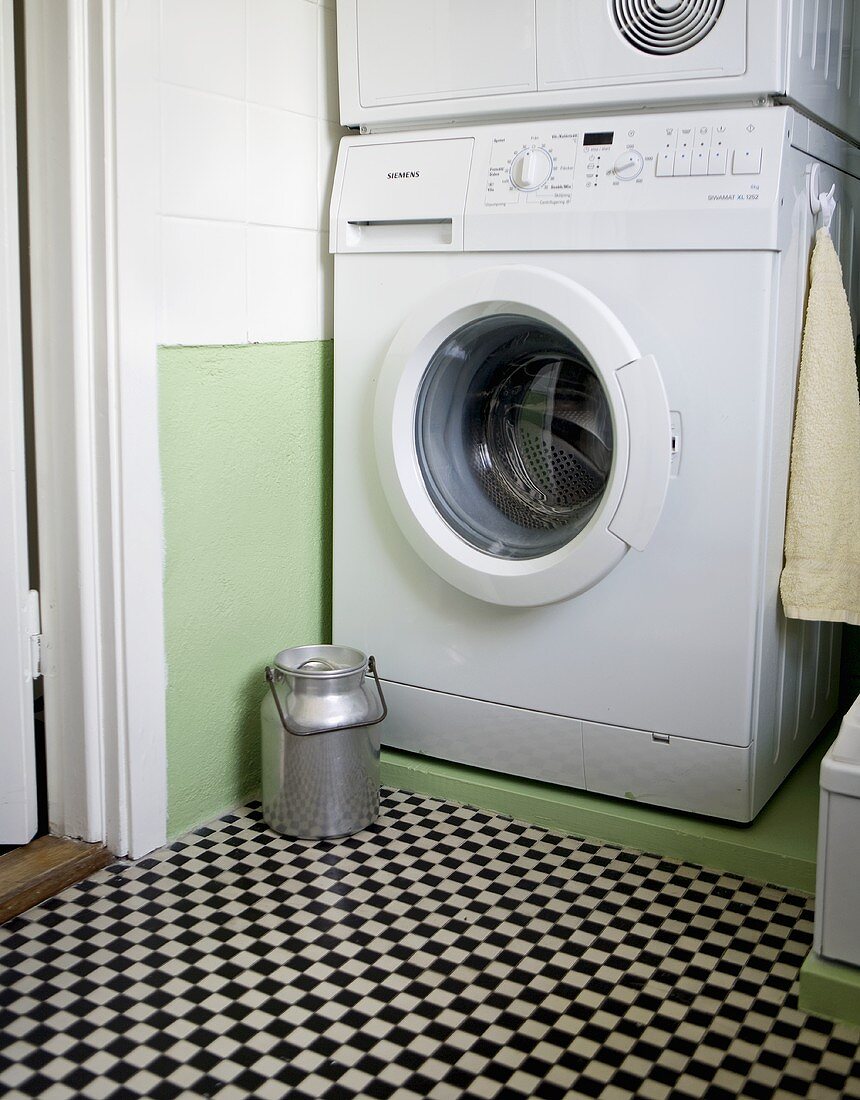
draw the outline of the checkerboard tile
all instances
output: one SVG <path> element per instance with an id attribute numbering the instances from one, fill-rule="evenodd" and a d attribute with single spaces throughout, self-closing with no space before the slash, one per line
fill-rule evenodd
<path id="1" fill-rule="evenodd" d="M 547 1097 L 672 1098 L 860 1097 L 860 1032 L 807 1016 L 797 1009 L 797 971 L 811 943 L 812 905 L 807 897 L 685 864 L 566 837 L 475 809 L 396 791 L 385 791 L 379 822 L 360 835 L 333 842 L 294 841 L 269 832 L 256 805 L 228 816 L 137 863 L 119 863 L 0 928 L 0 1090 L 6 1097 L 278 1097 L 479 1098 Z"/>

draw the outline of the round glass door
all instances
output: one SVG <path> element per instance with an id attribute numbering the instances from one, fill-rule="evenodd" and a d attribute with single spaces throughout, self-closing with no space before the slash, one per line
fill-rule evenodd
<path id="1" fill-rule="evenodd" d="M 571 541 L 584 529 L 599 506 L 609 483 L 614 451 L 611 408 L 602 384 L 584 351 L 572 339 L 542 320 L 510 312 L 471 320 L 449 335 L 430 359 L 416 397 L 415 446 L 421 474 L 434 507 L 447 525 L 473 548 L 500 559 L 521 560 L 546 556 Z"/>
<path id="2" fill-rule="evenodd" d="M 659 519 L 669 480 L 670 426 L 666 395 L 654 357 L 642 355 L 619 319 L 596 295 L 562 274 L 526 265 L 505 265 L 471 271 L 456 279 L 445 279 L 420 298 L 398 329 L 379 368 L 373 414 L 375 452 L 380 482 L 394 521 L 412 548 L 438 576 L 470 596 L 503 606 L 534 606 L 555 602 L 586 591 L 615 568 L 630 548 L 644 549 Z"/>

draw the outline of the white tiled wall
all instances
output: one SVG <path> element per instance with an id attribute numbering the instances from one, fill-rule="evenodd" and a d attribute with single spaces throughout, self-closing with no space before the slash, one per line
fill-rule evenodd
<path id="1" fill-rule="evenodd" d="M 166 345 L 294 341 L 331 338 L 331 258 L 328 253 L 328 200 L 337 142 L 342 132 L 338 124 L 334 0 L 160 0 L 161 194 L 160 198 L 162 270 L 159 342 Z"/>

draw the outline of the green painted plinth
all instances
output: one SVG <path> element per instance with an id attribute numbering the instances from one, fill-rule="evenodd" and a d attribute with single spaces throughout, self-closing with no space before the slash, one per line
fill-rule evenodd
<path id="1" fill-rule="evenodd" d="M 860 968 L 825 960 L 812 951 L 801 968 L 799 987 L 799 1007 L 807 1013 L 855 1025 L 860 1025 Z"/>
<path id="2" fill-rule="evenodd" d="M 835 723 L 825 732 L 752 824 L 740 825 L 650 807 L 384 748 L 382 756 L 382 781 L 387 785 L 465 803 L 563 832 L 675 858 L 808 893 L 814 893 L 819 791 L 818 780 L 822 755 L 838 729 Z"/>

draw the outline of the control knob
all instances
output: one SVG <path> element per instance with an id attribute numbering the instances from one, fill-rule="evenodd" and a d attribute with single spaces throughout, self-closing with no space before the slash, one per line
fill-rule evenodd
<path id="1" fill-rule="evenodd" d="M 514 158 L 510 168 L 510 180 L 514 187 L 521 191 L 534 191 L 543 185 L 549 178 L 553 169 L 553 162 L 550 153 L 543 147 L 522 149 Z"/>
<path id="2" fill-rule="evenodd" d="M 638 150 L 630 149 L 621 154 L 617 159 L 613 167 L 613 173 L 619 180 L 628 181 L 636 179 L 642 171 L 644 164 L 644 157 Z"/>

